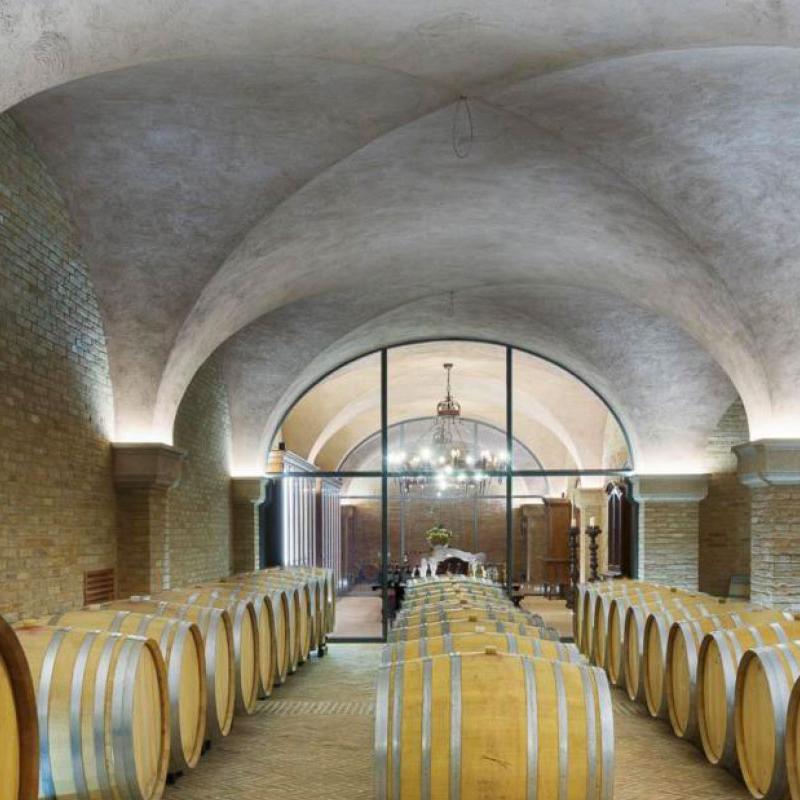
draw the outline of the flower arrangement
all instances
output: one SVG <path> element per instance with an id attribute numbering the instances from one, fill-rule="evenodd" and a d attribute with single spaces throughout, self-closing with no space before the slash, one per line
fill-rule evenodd
<path id="1" fill-rule="evenodd" d="M 425 536 L 431 546 L 446 546 L 450 541 L 453 536 L 452 530 L 446 528 L 439 523 L 425 532 Z"/>

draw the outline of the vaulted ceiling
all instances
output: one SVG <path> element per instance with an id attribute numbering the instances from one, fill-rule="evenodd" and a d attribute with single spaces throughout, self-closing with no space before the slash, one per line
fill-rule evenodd
<path id="1" fill-rule="evenodd" d="M 800 192 L 800 1 L 642 0 L 499 0 L 493 3 L 351 0 L 101 2 L 97 0 L 9 0 L 0 11 L 0 102 L 25 127 L 62 188 L 75 219 L 104 314 L 114 388 L 117 438 L 170 441 L 176 407 L 197 369 L 215 351 L 221 352 L 231 402 L 236 470 L 259 470 L 265 442 L 301 391 L 340 362 L 382 345 L 430 336 L 474 336 L 517 344 L 564 364 L 607 398 L 630 434 L 637 466 L 644 471 L 702 471 L 708 434 L 737 393 L 745 403 L 752 436 L 800 436 L 799 226 Z M 454 115 L 460 94 L 468 95 L 475 135 L 468 157 L 457 158 L 451 145 Z"/>

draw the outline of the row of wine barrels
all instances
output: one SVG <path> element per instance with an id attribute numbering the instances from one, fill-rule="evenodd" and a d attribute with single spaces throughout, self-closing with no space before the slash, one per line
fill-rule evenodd
<path id="1" fill-rule="evenodd" d="M 134 597 L 127 600 L 119 600 L 104 604 L 102 608 L 154 615 L 188 621 L 197 625 L 203 639 L 207 690 L 207 721 L 206 738 L 213 741 L 228 735 L 232 727 L 235 708 L 237 677 L 234 656 L 234 638 L 232 621 L 227 609 L 214 608 L 158 601 L 142 597 Z"/>
<path id="2" fill-rule="evenodd" d="M 478 800 L 482 798 L 547 798 L 551 800 L 610 800 L 613 790 L 613 724 L 610 694 L 605 674 L 596 668 L 563 661 L 499 652 L 491 646 L 481 653 L 451 653 L 389 663 L 380 668 L 376 705 L 375 742 L 376 797 L 388 800 L 435 798 L 441 800 Z"/>
<path id="3" fill-rule="evenodd" d="M 193 623 L 176 619 L 108 609 L 98 608 L 66 612 L 52 616 L 46 623 L 51 626 L 115 632 L 152 639 L 158 643 L 166 666 L 169 703 L 170 737 L 170 772 L 178 772 L 195 766 L 200 758 L 206 731 L 207 701 L 207 688 L 203 638 L 198 627 Z"/>
<path id="4" fill-rule="evenodd" d="M 454 590 L 421 595 L 406 595 L 403 601 L 403 609 L 418 609 L 424 607 L 430 603 L 441 602 L 455 603 L 482 600 L 489 602 L 500 602 L 507 599 L 502 592 L 481 590 L 476 592 Z"/>
<path id="5" fill-rule="evenodd" d="M 429 607 L 410 612 L 404 616 L 398 616 L 394 623 L 394 627 L 408 627 L 433 622 L 441 622 L 449 620 L 463 620 L 478 615 L 482 618 L 511 622 L 522 622 L 526 624 L 541 624 L 541 617 L 536 617 L 508 606 L 479 604 L 474 604 L 466 607 L 461 606 L 454 608 L 433 605 Z"/>
<path id="6" fill-rule="evenodd" d="M 39 796 L 46 798 L 69 798 L 124 797 L 133 800 L 156 800 L 161 797 L 166 783 L 169 754 L 169 731 L 168 682 L 165 664 L 157 643 L 151 639 L 117 633 L 41 625 L 31 626 L 22 624 L 15 629 L 35 685 L 39 743 Z"/>
<path id="7" fill-rule="evenodd" d="M 624 615 L 629 607 L 649 605 L 655 608 L 675 606 L 679 609 L 710 599 L 708 595 L 675 590 L 646 591 L 640 594 L 634 593 L 623 595 L 600 595 L 595 602 L 594 621 L 588 653 L 593 664 L 608 669 L 611 659 L 614 658 L 618 667 L 622 664 L 621 652 L 624 642 Z"/>
<path id="8" fill-rule="evenodd" d="M 702 642 L 698 655 L 697 678 L 697 710 L 699 733 L 703 750 L 709 762 L 734 770 L 737 764 L 734 725 L 735 695 L 736 678 L 742 656 L 750 649 L 785 643 L 800 638 L 800 622 L 793 621 L 757 625 L 707 633 Z"/>
<path id="9" fill-rule="evenodd" d="M 708 616 L 716 617 L 722 628 L 721 619 L 727 614 L 751 608 L 748 603 L 720 600 L 715 602 L 699 603 L 680 609 L 674 607 L 666 608 L 650 614 L 645 622 L 641 666 L 641 671 L 644 687 L 645 704 L 651 716 L 658 718 L 667 718 L 667 711 L 665 680 L 667 646 L 669 631 L 673 624 L 680 621 L 697 619 Z"/>
<path id="10" fill-rule="evenodd" d="M 33 680 L 24 651 L 14 630 L 0 616 L 0 800 L 35 800 L 38 795 L 38 775 L 39 771 L 37 709 Z"/>
<path id="11" fill-rule="evenodd" d="M 560 636 L 554 628 L 530 625 L 523 622 L 509 622 L 500 620 L 484 619 L 474 614 L 464 619 L 430 623 L 417 626 L 407 626 L 390 629 L 388 636 L 389 642 L 400 641 L 407 641 L 430 636 L 442 636 L 449 633 L 480 632 L 491 630 L 503 633 L 510 632 L 523 636 L 560 641 Z"/>
<path id="12" fill-rule="evenodd" d="M 258 661 L 258 697 L 263 699 L 270 695 L 275 682 L 277 668 L 275 610 L 273 598 L 262 591 L 231 584 L 211 583 L 197 587 L 187 600 L 193 604 L 203 604 L 208 597 L 220 601 L 229 608 L 235 608 L 239 602 L 252 603 L 255 611 L 258 643 L 257 653 Z"/>
<path id="13" fill-rule="evenodd" d="M 311 651 L 314 626 L 312 618 L 313 610 L 310 587 L 301 580 L 287 576 L 262 572 L 238 574 L 225 579 L 226 582 L 268 590 L 283 589 L 289 598 L 290 658 L 289 671 L 293 673 L 299 665 L 306 661 Z"/>
<path id="14" fill-rule="evenodd" d="M 214 589 L 198 589 L 192 588 L 167 590 L 150 598 L 175 603 L 228 610 L 233 628 L 234 657 L 236 680 L 236 711 L 248 714 L 253 713 L 257 701 L 259 680 L 258 618 L 253 602 L 249 600 L 236 600 L 231 602 L 215 595 Z"/>
<path id="15" fill-rule="evenodd" d="M 268 568 L 262 572 L 269 573 L 284 573 L 291 576 L 302 578 L 311 576 L 320 580 L 323 588 L 322 596 L 324 601 L 324 622 L 323 629 L 326 634 L 332 632 L 335 625 L 336 589 L 333 570 L 321 567 L 288 566 Z"/>
<path id="16" fill-rule="evenodd" d="M 636 581 L 609 581 L 597 584 L 581 585 L 578 589 L 577 606 L 579 610 L 577 624 L 579 625 L 576 636 L 581 652 L 587 655 L 591 655 L 592 643 L 592 629 L 595 605 L 599 597 L 605 595 L 628 595 L 640 597 L 645 593 L 662 587 Z"/>
<path id="17" fill-rule="evenodd" d="M 789 624 L 794 621 L 789 613 L 768 609 L 729 613 L 676 622 L 671 627 L 668 634 L 665 674 L 665 692 L 668 715 L 673 731 L 677 737 L 694 741 L 698 733 L 697 706 L 697 666 L 700 647 L 706 634 L 717 631 L 768 623 Z"/>
<path id="18" fill-rule="evenodd" d="M 516 653 L 529 656 L 567 661 L 573 663 L 586 663 L 586 659 L 574 645 L 510 633 L 502 633 L 494 631 L 470 632 L 448 634 L 438 637 L 428 637 L 385 645 L 382 658 L 384 664 L 398 661 L 459 652 L 482 652 L 487 647 L 493 647 L 502 652 Z"/>

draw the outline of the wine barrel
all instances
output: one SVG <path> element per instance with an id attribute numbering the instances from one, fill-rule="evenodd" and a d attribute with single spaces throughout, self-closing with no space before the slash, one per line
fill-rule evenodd
<path id="1" fill-rule="evenodd" d="M 605 673 L 594 668 L 558 661 L 497 652 L 487 647 L 488 652 L 442 655 L 385 665 L 380 668 L 376 704 L 375 741 L 376 797 L 389 800 L 434 798 L 438 800 L 475 800 L 479 798 L 544 798 L 554 800 L 606 800 L 612 796 L 614 755 L 613 722 L 610 694 Z"/>
<path id="2" fill-rule="evenodd" d="M 617 685 L 621 682 L 624 665 L 623 654 L 625 613 L 630 605 L 658 607 L 673 605 L 679 608 L 699 598 L 709 596 L 674 589 L 653 592 L 635 593 L 624 595 L 602 595 L 595 604 L 595 614 L 594 633 L 592 641 L 592 663 L 605 668 L 613 685 Z"/>
<path id="3" fill-rule="evenodd" d="M 536 625 L 541 618 L 537 620 L 527 614 L 513 610 L 499 610 L 492 608 L 468 608 L 449 611 L 444 611 L 440 613 L 435 609 L 425 610 L 413 613 L 406 617 L 396 621 L 393 627 L 400 628 L 445 621 L 468 620 L 475 621 L 480 619 L 501 621 L 511 623 L 520 623 L 528 625 Z"/>
<path id="4" fill-rule="evenodd" d="M 311 618 L 312 609 L 310 591 L 308 586 L 292 578 L 271 573 L 245 573 L 225 578 L 226 582 L 256 587 L 266 590 L 279 588 L 285 591 L 289 600 L 290 656 L 289 672 L 293 672 L 308 659 L 312 642 L 313 624 Z"/>
<path id="5" fill-rule="evenodd" d="M 282 567 L 271 567 L 259 572 L 266 574 L 285 574 L 291 576 L 313 576 L 321 583 L 323 590 L 322 595 L 324 612 L 323 616 L 324 622 L 323 629 L 326 634 L 332 632 L 335 624 L 336 589 L 334 573 L 332 569 L 321 567 L 284 566 Z"/>
<path id="6" fill-rule="evenodd" d="M 718 616 L 733 612 L 754 609 L 747 603 L 722 600 L 698 603 L 684 609 L 666 608 L 650 613 L 645 621 L 641 668 L 644 687 L 645 704 L 651 716 L 658 718 L 667 718 L 667 709 L 665 685 L 666 653 L 669 630 L 675 622 L 696 619 L 707 616 Z"/>
<path id="7" fill-rule="evenodd" d="M 737 756 L 743 780 L 753 796 L 767 800 L 783 800 L 789 791 L 785 752 L 786 715 L 791 691 L 800 673 L 800 641 L 751 649 L 743 654 L 737 673 L 735 692 L 734 729 Z"/>
<path id="8" fill-rule="evenodd" d="M 788 622 L 793 619 L 789 613 L 768 609 L 759 609 L 712 616 L 676 622 L 671 627 L 668 635 L 664 681 L 668 715 L 674 734 L 680 738 L 694 740 L 698 734 L 697 700 L 696 693 L 698 653 L 706 633 L 718 630 L 732 629 L 773 622 Z"/>
<path id="9" fill-rule="evenodd" d="M 382 657 L 382 663 L 392 663 L 396 661 L 460 652 L 483 652 L 487 646 L 494 647 L 499 651 L 585 664 L 585 658 L 574 645 L 537 638 L 525 637 L 512 633 L 501 633 L 494 631 L 479 632 L 449 634 L 439 637 L 423 638 L 385 645 Z"/>
<path id="10" fill-rule="evenodd" d="M 153 596 L 153 599 L 176 603 L 225 609 L 229 612 L 233 628 L 234 660 L 236 671 L 236 709 L 238 713 L 252 714 L 255 710 L 259 686 L 259 657 L 258 616 L 252 600 L 230 600 L 218 596 L 213 588 L 197 588 L 165 590 Z"/>
<path id="11" fill-rule="evenodd" d="M 252 602 L 256 613 L 258 645 L 258 697 L 263 699 L 270 696 L 275 681 L 276 667 L 275 625 L 274 625 L 272 600 L 265 592 L 249 587 L 237 586 L 233 584 L 210 582 L 194 588 L 204 592 L 210 591 L 212 596 L 229 606 L 238 601 Z"/>
<path id="12" fill-rule="evenodd" d="M 796 680 L 791 693 L 787 712 L 786 731 L 786 744 L 785 751 L 790 792 L 792 800 L 800 800 L 800 681 Z"/>
<path id="13" fill-rule="evenodd" d="M 38 793 L 38 776 L 39 766 L 37 712 L 33 681 L 24 652 L 13 629 L 0 616 L 0 732 L 0 800 L 36 800 Z"/>
<path id="14" fill-rule="evenodd" d="M 579 634 L 581 651 L 588 656 L 592 653 L 593 637 L 594 609 L 599 595 L 636 595 L 649 587 L 658 588 L 653 585 L 639 582 L 626 582 L 610 581 L 605 583 L 593 584 L 583 590 L 579 595 L 580 607 L 580 625 Z M 666 591 L 669 587 L 663 587 Z"/>
<path id="15" fill-rule="evenodd" d="M 451 634 L 470 632 L 480 633 L 490 631 L 494 631 L 502 633 L 510 632 L 521 636 L 544 639 L 552 641 L 561 641 L 557 630 L 549 627 L 530 626 L 519 622 L 511 623 L 495 620 L 472 618 L 474 619 L 455 620 L 391 629 L 388 633 L 388 642 L 403 642 L 428 637 L 436 637 Z"/>
<path id="16" fill-rule="evenodd" d="M 174 773 L 195 767 L 200 758 L 207 724 L 207 688 L 203 638 L 197 625 L 190 622 L 121 610 L 89 608 L 55 615 L 45 623 L 52 626 L 108 631 L 145 637 L 157 641 L 166 665 L 170 715 L 170 756 L 169 771 Z"/>
<path id="17" fill-rule="evenodd" d="M 405 596 L 402 607 L 404 609 L 417 609 L 426 606 L 431 603 L 451 603 L 480 602 L 509 603 L 508 597 L 504 593 L 486 592 L 437 592 L 419 596 Z"/>
<path id="18" fill-rule="evenodd" d="M 742 656 L 748 649 L 783 643 L 800 638 L 800 621 L 790 621 L 714 631 L 706 634 L 701 644 L 698 656 L 697 679 L 697 710 L 700 739 L 705 756 L 711 763 L 734 769 L 737 765 L 734 728 L 735 692 L 736 675 Z"/>
<path id="19" fill-rule="evenodd" d="M 124 797 L 133 800 L 156 800 L 161 797 L 166 783 L 169 755 L 169 715 L 166 668 L 156 641 L 141 637 L 97 631 L 22 624 L 15 629 L 34 679 L 36 693 L 40 752 L 39 791 L 41 797 L 89 800 L 96 797 Z"/>
<path id="20" fill-rule="evenodd" d="M 458 613 L 486 613 L 512 615 L 526 621 L 533 621 L 532 624 L 542 624 L 540 616 L 516 608 L 510 603 L 499 603 L 480 600 L 454 604 L 450 603 L 431 603 L 421 607 L 410 610 L 402 610 L 395 616 L 394 625 L 410 624 L 419 624 L 424 621 L 442 620 Z"/>
<path id="21" fill-rule="evenodd" d="M 227 610 L 207 607 L 172 603 L 141 597 L 133 597 L 126 600 L 119 600 L 104 604 L 101 608 L 132 611 L 143 614 L 150 614 L 192 622 L 198 626 L 204 642 L 204 654 L 207 688 L 207 719 L 206 738 L 212 741 L 228 735 L 232 726 L 235 706 L 236 688 L 236 674 L 234 658 L 234 638 L 232 621 Z"/>

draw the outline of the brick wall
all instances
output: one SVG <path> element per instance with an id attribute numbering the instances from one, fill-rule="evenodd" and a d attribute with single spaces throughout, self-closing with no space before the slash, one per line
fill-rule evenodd
<path id="1" fill-rule="evenodd" d="M 736 473 L 737 464 L 731 448 L 750 439 L 744 405 L 738 400 L 727 409 L 709 440 L 708 452 L 711 468 L 708 496 L 700 504 L 700 589 L 715 594 L 727 594 L 731 577 L 735 575 L 749 575 L 751 554 L 751 491 L 739 482 Z"/>
<path id="2" fill-rule="evenodd" d="M 779 608 L 800 608 L 800 553 L 796 544 L 800 536 L 800 487 L 796 486 L 768 487 L 751 490 L 752 558 L 752 591 L 751 596 L 754 601 L 772 605 Z"/>
<path id="3" fill-rule="evenodd" d="M 230 447 L 230 421 L 227 391 L 223 382 L 219 356 L 212 356 L 194 377 L 179 407 L 174 429 L 174 445 L 188 452 L 180 483 L 168 492 L 168 539 L 169 581 L 173 587 L 231 574 L 231 552 Z"/>
<path id="4" fill-rule="evenodd" d="M 0 613 L 12 619 L 53 612 L 81 603 L 83 570 L 111 567 L 115 564 L 115 499 L 111 480 L 109 436 L 112 424 L 113 406 L 102 320 L 74 230 L 58 190 L 21 129 L 7 113 L 0 117 Z"/>
<path id="5" fill-rule="evenodd" d="M 697 582 L 699 551 L 698 544 L 699 502 L 656 502 L 648 501 L 640 505 L 639 520 L 639 578 L 697 590 Z"/>

